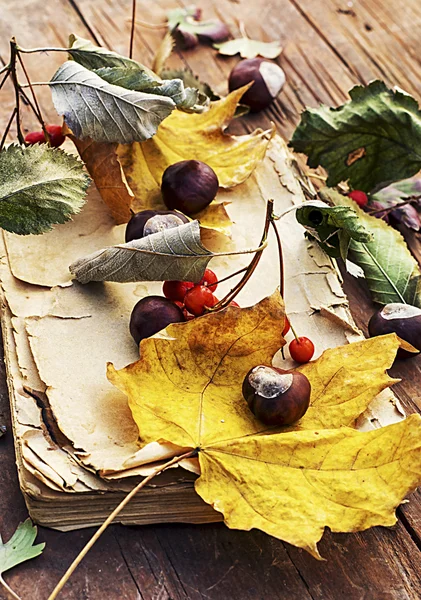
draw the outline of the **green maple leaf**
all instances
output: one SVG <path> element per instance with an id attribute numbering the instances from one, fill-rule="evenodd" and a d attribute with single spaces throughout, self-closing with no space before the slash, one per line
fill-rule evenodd
<path id="1" fill-rule="evenodd" d="M 369 191 L 392 182 L 412 176 L 421 169 L 421 113 L 415 99 L 401 91 L 388 89 L 382 81 L 375 81 L 366 86 L 356 86 L 350 92 L 351 101 L 337 108 L 331 108 L 323 105 L 316 109 L 307 109 L 303 114 L 300 123 L 295 131 L 290 144 L 295 151 L 308 155 L 308 163 L 310 167 L 323 166 L 328 172 L 327 186 L 334 186 L 340 182 L 348 180 L 353 188 Z"/>
<path id="2" fill-rule="evenodd" d="M 43 233 L 51 229 L 53 224 L 63 223 L 69 220 L 72 214 L 79 212 L 84 203 L 84 198 L 91 179 L 84 173 L 83 165 L 76 157 L 58 149 L 49 147 L 45 144 L 22 147 L 14 143 L 0 152 L 0 227 L 10 232 L 23 235 Z"/>
<path id="3" fill-rule="evenodd" d="M 45 547 L 45 543 L 33 545 L 37 534 L 37 527 L 33 525 L 29 518 L 24 522 L 19 524 L 15 532 L 8 542 L 4 543 L 0 535 L 0 584 L 7 589 L 12 596 L 17 598 L 16 594 L 12 591 L 2 578 L 2 574 L 15 566 L 40 555 Z"/>

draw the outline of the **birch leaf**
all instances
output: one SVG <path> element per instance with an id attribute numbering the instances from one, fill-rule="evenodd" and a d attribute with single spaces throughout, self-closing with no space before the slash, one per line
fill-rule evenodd
<path id="1" fill-rule="evenodd" d="M 355 86 L 349 93 L 352 100 L 337 108 L 331 108 L 323 105 L 315 109 L 307 109 L 303 114 L 290 143 L 294 150 L 308 155 L 308 165 L 315 168 L 321 164 L 328 172 L 327 186 L 333 186 L 348 179 L 353 188 L 369 192 L 376 187 L 414 175 L 421 167 L 421 113 L 416 100 L 409 95 L 398 90 L 389 90 L 382 81 L 375 81 L 366 86 Z"/>
<path id="2" fill-rule="evenodd" d="M 362 530 L 375 525 L 393 525 L 396 521 L 394 510 L 408 493 L 421 483 L 421 419 L 417 414 L 400 423 L 366 433 L 356 431 L 346 426 L 364 410 L 375 394 L 393 381 L 385 373 L 400 344 L 395 334 L 378 338 L 339 348 L 315 361 L 306 373 L 313 388 L 311 402 L 314 409 L 305 426 L 306 416 L 293 427 L 275 430 L 261 424 L 249 410 L 241 391 L 244 376 L 255 364 L 270 364 L 275 353 L 283 343 L 284 309 L 278 293 L 252 307 L 244 309 L 232 307 L 189 322 L 168 326 L 166 337 L 149 338 L 141 341 L 139 361 L 119 371 L 108 365 L 109 380 L 126 394 L 143 443 L 160 440 L 170 441 L 184 448 L 195 448 L 198 452 L 201 473 L 195 484 L 197 493 L 223 515 L 228 527 L 248 530 L 258 528 L 278 538 L 305 549 L 319 558 L 317 544 L 326 525 L 334 531 L 348 532 Z M 365 390 L 370 371 L 362 361 L 369 356 L 371 375 L 369 389 Z M 319 408 L 321 412 L 317 429 L 313 430 Z"/>
<path id="3" fill-rule="evenodd" d="M 24 522 L 19 524 L 15 532 L 8 542 L 4 543 L 0 535 L 0 585 L 4 585 L 2 574 L 8 570 L 24 562 L 40 555 L 45 547 L 45 543 L 33 545 L 37 534 L 37 527 L 33 525 L 29 518 Z"/>
<path id="4" fill-rule="evenodd" d="M 72 214 L 79 212 L 84 203 L 84 198 L 91 179 L 84 173 L 82 163 L 73 156 L 59 149 L 51 148 L 44 144 L 22 147 L 15 143 L 0 151 L 0 227 L 8 231 L 22 235 L 39 234 L 50 230 L 53 224 L 63 223 L 69 220 Z"/>
<path id="5" fill-rule="evenodd" d="M 153 94 L 130 91 L 118 86 L 110 84 L 81 65 L 73 61 L 66 61 L 56 72 L 49 84 L 52 90 L 53 102 L 58 113 L 63 115 L 66 123 L 76 137 L 83 139 L 89 138 L 98 142 L 117 142 L 126 144 L 135 141 L 140 141 L 153 137 L 159 125 L 172 111 L 175 105 L 171 99 Z"/>
<path id="6" fill-rule="evenodd" d="M 230 56 L 238 54 L 243 58 L 250 59 L 259 56 L 270 59 L 274 59 L 280 55 L 282 51 L 282 48 L 277 41 L 269 42 L 265 42 L 251 39 L 247 37 L 243 37 L 224 42 L 219 44 L 214 44 L 214 48 L 218 50 L 219 54 Z"/>
<path id="7" fill-rule="evenodd" d="M 365 242 L 351 240 L 349 247 L 349 259 L 363 269 L 366 281 L 375 302 L 382 304 L 401 302 L 421 307 L 421 272 L 418 264 L 408 249 L 402 235 L 383 221 L 364 212 L 350 199 L 326 187 L 320 194 L 322 198 L 336 205 L 352 207 L 356 213 L 361 224 L 366 230 L 372 234 L 372 240 Z"/>
<path id="8" fill-rule="evenodd" d="M 92 281 L 107 281 L 124 282 L 147 281 L 183 280 L 195 282 L 199 282 L 213 254 L 202 245 L 200 239 L 200 230 L 198 221 L 192 221 L 183 225 L 141 238 L 122 245 L 107 248 L 98 251 L 77 261 L 70 266 L 70 270 L 82 284 Z"/>

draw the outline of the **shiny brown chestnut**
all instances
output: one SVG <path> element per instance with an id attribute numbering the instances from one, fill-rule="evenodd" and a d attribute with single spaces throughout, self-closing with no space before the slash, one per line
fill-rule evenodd
<path id="1" fill-rule="evenodd" d="M 130 333 L 137 345 L 141 340 L 153 335 L 165 328 L 171 323 L 184 322 L 185 317 L 180 307 L 170 300 L 161 296 L 150 296 L 142 298 L 134 307 L 130 319 Z"/>
<path id="2" fill-rule="evenodd" d="M 310 402 L 311 386 L 306 376 L 296 371 L 288 371 L 266 365 L 258 365 L 250 370 L 244 379 L 242 389 L 243 395 L 254 415 L 264 424 L 275 426 L 290 425 L 298 420 L 306 413 Z"/>
<path id="3" fill-rule="evenodd" d="M 257 112 L 269 106 L 278 95 L 282 89 L 286 80 L 284 71 L 276 63 L 260 58 L 241 60 L 233 69 L 230 74 L 228 83 L 230 92 L 239 88 L 251 82 L 254 82 L 250 89 L 241 97 L 241 103 L 250 107 L 251 112 Z"/>
<path id="4" fill-rule="evenodd" d="M 161 187 L 164 203 L 169 209 L 178 210 L 188 215 L 193 215 L 201 211 L 209 205 L 215 197 L 218 191 L 219 183 L 217 176 L 211 167 L 203 162 L 196 160 L 186 160 L 175 163 L 167 168 L 163 175 Z"/>
<path id="5" fill-rule="evenodd" d="M 173 228 L 189 222 L 189 220 L 184 214 L 174 211 L 167 211 L 145 210 L 137 213 L 132 216 L 126 227 L 125 238 L 126 243 L 136 239 L 140 239 L 144 237 L 161 231 L 165 229 Z"/>
<path id="6" fill-rule="evenodd" d="M 370 337 L 394 333 L 421 352 L 421 309 L 408 304 L 398 303 L 391 303 L 377 310 L 372 316 L 369 322 L 368 327 Z M 417 354 L 405 351 L 401 348 L 398 352 L 398 358 L 408 358 Z"/>

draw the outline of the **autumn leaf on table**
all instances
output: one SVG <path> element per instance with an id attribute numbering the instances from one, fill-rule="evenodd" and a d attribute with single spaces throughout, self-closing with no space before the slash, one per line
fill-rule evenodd
<path id="1" fill-rule="evenodd" d="M 373 238 L 365 242 L 361 240 L 351 239 L 349 245 L 349 259 L 363 269 L 366 281 L 374 301 L 384 305 L 395 302 L 407 303 L 421 308 L 421 272 L 418 264 L 410 252 L 401 234 L 383 221 L 362 211 L 349 197 L 344 196 L 329 188 L 324 188 L 320 193 L 321 198 L 337 206 L 343 206 L 352 207 L 358 217 L 360 224 Z"/>
<path id="2" fill-rule="evenodd" d="M 328 171 L 327 186 L 334 186 L 340 182 L 348 180 L 353 188 L 369 192 L 376 187 L 414 175 L 421 167 L 421 113 L 415 99 L 401 91 L 388 89 L 382 81 L 375 81 L 366 86 L 356 86 L 349 93 L 352 100 L 337 108 L 331 108 L 324 105 L 314 109 L 306 109 L 290 143 L 294 150 L 307 155 L 309 166 L 315 168 L 320 165 Z"/>
<path id="3" fill-rule="evenodd" d="M 395 335 L 363 341 L 327 352 L 319 359 L 303 368 L 313 387 L 311 405 L 307 414 L 293 427 L 275 430 L 261 424 L 249 410 L 241 391 L 243 377 L 256 364 L 271 364 L 273 356 L 283 344 L 284 310 L 279 294 L 275 294 L 250 308 L 242 309 L 232 307 L 189 322 L 168 327 L 166 337 L 145 339 L 140 344 L 141 360 L 119 371 L 108 365 L 109 380 L 126 394 L 143 443 L 167 439 L 181 447 L 197 448 L 201 474 L 195 485 L 197 493 L 223 515 L 228 527 L 248 530 L 257 528 L 307 550 L 319 559 L 317 545 L 327 525 L 332 531 L 351 532 L 377 525 L 393 525 L 396 521 L 394 510 L 408 493 L 421 483 L 421 420 L 417 414 L 400 423 L 370 432 L 360 432 L 349 427 L 366 408 L 375 395 L 393 382 L 385 372 L 393 361 L 400 343 Z"/>
<path id="4" fill-rule="evenodd" d="M 13 144 L 0 152 L 0 227 L 8 231 L 22 235 L 40 234 L 50 230 L 54 224 L 66 223 L 74 213 L 78 213 L 84 204 L 86 192 L 90 182 L 89 178 L 84 172 L 82 163 L 75 157 L 59 149 L 37 144 L 26 147 Z"/>
<path id="5" fill-rule="evenodd" d="M 185 48 L 191 48 L 197 45 L 200 39 L 212 42 L 220 42 L 228 38 L 230 33 L 226 24 L 219 20 L 214 19 L 201 21 L 202 13 L 201 9 L 194 6 L 190 6 L 186 8 L 178 8 L 168 11 L 167 15 L 168 27 L 170 31 L 173 31 L 175 36 L 180 38 Z"/>
<path id="6" fill-rule="evenodd" d="M 37 535 L 37 527 L 33 525 L 29 518 L 24 522 L 19 524 L 15 532 L 8 542 L 4 543 L 0 535 L 0 585 L 2 585 L 10 592 L 13 597 L 17 597 L 5 582 L 2 576 L 6 571 L 21 563 L 36 557 L 40 555 L 45 547 L 45 543 L 34 545 L 34 542 Z"/>
<path id="7" fill-rule="evenodd" d="M 124 204 L 128 197 L 124 190 L 128 188 L 135 197 L 130 207 L 136 212 L 147 209 L 165 210 L 160 188 L 163 173 L 168 166 L 181 160 L 194 159 L 200 160 L 210 165 L 217 175 L 221 186 L 227 188 L 240 184 L 248 178 L 264 156 L 273 132 L 257 130 L 251 134 L 236 136 L 224 134 L 224 130 L 232 119 L 239 101 L 246 88 L 234 91 L 226 97 L 212 104 L 206 113 L 192 114 L 176 111 L 163 122 L 154 138 L 145 142 L 118 146 L 114 153 L 114 146 L 93 143 L 84 158 L 87 168 L 92 175 L 103 198 L 114 214 L 121 211 L 121 198 Z M 216 229 L 226 233 L 230 224 L 229 218 L 222 204 L 216 208 L 214 203 L 199 215 L 204 227 L 209 226 L 209 213 L 218 211 L 221 220 Z M 109 191 L 111 187 L 119 189 L 121 193 L 114 199 Z M 96 169 L 97 155 L 101 154 L 100 169 Z M 117 159 L 122 169 L 116 167 Z"/>
<path id="8" fill-rule="evenodd" d="M 250 59 L 259 56 L 270 59 L 274 59 L 280 55 L 282 51 L 282 48 L 277 41 L 271 42 L 265 42 L 251 39 L 245 36 L 219 44 L 214 44 L 214 48 L 218 49 L 219 54 L 230 56 L 233 56 L 238 53 L 243 58 Z"/>

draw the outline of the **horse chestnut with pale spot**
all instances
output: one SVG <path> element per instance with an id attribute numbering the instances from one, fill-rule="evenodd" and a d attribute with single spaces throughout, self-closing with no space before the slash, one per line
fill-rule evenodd
<path id="1" fill-rule="evenodd" d="M 408 304 L 398 303 L 391 303 L 376 311 L 372 316 L 369 322 L 368 327 L 370 337 L 388 334 L 395 333 L 402 339 L 410 344 L 421 352 L 421 309 Z M 399 358 L 406 358 L 416 355 L 399 348 L 398 355 Z"/>
<path id="2" fill-rule="evenodd" d="M 126 227 L 125 239 L 126 243 L 136 239 L 140 239 L 147 236 L 161 231 L 179 226 L 189 222 L 189 219 L 184 215 L 175 211 L 167 211 L 145 210 L 133 215 L 128 223 Z"/>
<path id="3" fill-rule="evenodd" d="M 162 296 L 150 296 L 142 298 L 133 309 L 130 320 L 130 333 L 137 345 L 141 340 L 149 337 L 157 333 L 172 323 L 184 322 L 186 320 L 181 308 L 173 302 Z"/>
<path id="4" fill-rule="evenodd" d="M 243 395 L 253 413 L 262 423 L 272 426 L 285 426 L 296 422 L 306 413 L 310 402 L 311 386 L 306 376 L 296 371 L 288 371 L 266 365 L 258 365 L 250 370 L 244 379 L 242 389 Z"/>
<path id="5" fill-rule="evenodd" d="M 250 107 L 251 112 L 257 112 L 269 106 L 278 95 L 282 89 L 286 80 L 284 71 L 276 63 L 259 58 L 253 58 L 240 61 L 233 69 L 230 74 L 228 83 L 230 92 L 239 88 L 251 82 L 254 82 L 250 89 L 248 89 L 242 97 L 241 102 Z"/>
<path id="6" fill-rule="evenodd" d="M 198 160 L 184 160 L 169 166 L 164 172 L 162 180 L 161 189 L 164 202 L 169 209 L 178 210 L 188 215 L 193 215 L 203 210 L 210 204 L 217 194 L 219 183 L 217 176 L 210 166 Z"/>

